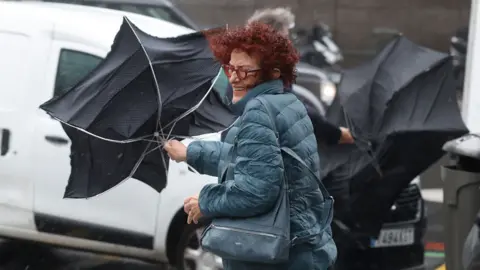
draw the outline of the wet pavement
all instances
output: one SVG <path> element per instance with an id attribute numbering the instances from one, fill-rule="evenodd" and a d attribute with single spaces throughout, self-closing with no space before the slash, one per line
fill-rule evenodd
<path id="1" fill-rule="evenodd" d="M 0 244 L 0 270 L 166 270 L 170 268 L 164 265 L 154 265 L 134 260 L 95 254 L 58 248 L 52 248 L 41 245 L 29 243 L 13 241 L 5 241 Z M 442 223 L 443 217 L 441 204 L 437 203 L 427 203 L 428 210 L 429 224 L 426 240 L 425 262 L 427 266 L 427 270 L 434 270 L 444 262 L 443 244 L 443 227 Z"/>
<path id="2" fill-rule="evenodd" d="M 3 241 L 0 247 L 0 270 L 168 270 L 167 266 L 149 264 L 139 261 L 128 259 L 90 253 L 59 248 L 52 248 L 41 245 L 31 243 L 12 241 Z"/>
<path id="3" fill-rule="evenodd" d="M 89 253 L 58 248 L 51 248 L 36 244 L 12 241 L 4 241 L 0 246 L 0 270 L 168 270 L 167 266 L 149 264 L 139 261 Z M 443 228 L 442 224 L 443 217 L 440 203 L 427 203 L 429 222 L 429 228 L 426 237 L 426 246 L 425 261 L 427 265 L 427 270 L 431 270 L 435 269 L 443 263 Z"/>
<path id="4" fill-rule="evenodd" d="M 422 191 L 429 191 L 430 195 L 433 193 L 439 193 L 438 196 L 428 196 L 423 198 L 426 200 L 428 223 L 427 233 L 425 239 L 426 244 L 425 247 L 425 261 L 429 267 L 429 269 L 434 269 L 444 263 L 444 217 L 445 219 L 442 207 L 442 199 L 438 200 L 438 197 L 442 198 L 443 184 L 442 180 L 441 180 L 440 165 L 447 163 L 447 158 L 444 157 L 426 171 L 421 178 L 421 183 Z"/>
<path id="5" fill-rule="evenodd" d="M 425 262 L 428 266 L 427 270 L 430 269 L 434 269 L 440 265 L 444 263 L 444 235 L 443 237 L 444 230 L 443 221 L 444 217 L 442 209 L 442 205 L 438 203 L 427 202 L 427 209 L 428 223 L 429 223 L 425 240 L 426 243 L 425 248 Z"/>
<path id="6" fill-rule="evenodd" d="M 0 270 L 166 270 L 169 268 L 164 265 L 155 265 L 149 264 L 139 261 L 89 253 L 57 248 L 51 248 L 40 245 L 15 241 L 4 241 L 0 243 Z M 441 203 L 427 202 L 428 228 L 426 239 L 425 263 L 427 264 L 427 270 L 435 269 L 442 264 L 444 260 L 443 245 L 443 220 L 444 218 Z M 425 186 L 429 188 L 442 188 L 442 184 L 439 180 L 429 179 L 423 182 L 421 187 Z"/>
<path id="7" fill-rule="evenodd" d="M 8 243 L 9 251 L 2 253 L 0 270 L 166 270 L 170 268 L 160 265 L 155 265 L 144 263 L 139 261 L 123 259 L 81 252 L 65 250 L 64 249 L 46 248 L 41 246 L 24 243 Z M 427 257 L 426 255 L 427 270 L 434 270 L 443 263 L 442 258 Z"/>

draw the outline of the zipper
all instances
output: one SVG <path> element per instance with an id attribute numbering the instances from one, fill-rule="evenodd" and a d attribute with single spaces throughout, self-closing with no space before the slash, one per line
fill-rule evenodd
<path id="1" fill-rule="evenodd" d="M 274 237 L 274 238 L 278 237 L 277 235 L 266 233 L 252 231 L 241 229 L 224 227 L 222 226 L 217 226 L 212 224 L 210 225 L 213 229 L 214 228 L 222 230 L 238 232 L 246 233 L 256 235 L 258 235 L 270 237 Z"/>

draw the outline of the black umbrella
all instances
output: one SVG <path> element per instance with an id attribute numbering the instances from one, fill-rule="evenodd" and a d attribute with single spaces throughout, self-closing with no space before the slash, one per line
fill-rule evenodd
<path id="1" fill-rule="evenodd" d="M 403 37 L 398 37 L 388 44 L 372 61 L 344 73 L 340 84 L 337 98 L 327 114 L 329 120 L 339 125 L 349 126 L 356 141 L 356 145 L 338 145 L 321 149 L 324 180 L 328 185 L 339 188 L 332 193 L 337 193 L 343 199 L 336 208 L 352 227 L 359 231 L 374 235 L 378 234 L 383 221 L 400 192 L 418 175 L 434 163 L 443 155 L 442 146 L 445 142 L 468 132 L 461 117 L 457 103 L 451 61 L 447 55 L 420 46 Z"/>
<path id="2" fill-rule="evenodd" d="M 72 170 L 65 194 L 67 198 L 80 198 L 91 197 L 109 189 L 130 177 L 140 180 L 159 192 L 165 187 L 168 164 L 168 158 L 160 146 L 169 138 L 182 138 L 220 131 L 231 125 L 235 118 L 216 91 L 211 91 L 222 67 L 214 58 L 209 46 L 207 34 L 221 34 L 221 29 L 194 33 L 171 38 L 160 38 L 147 35 L 125 18 L 107 57 L 89 74 L 64 94 L 45 103 L 39 107 L 61 122 L 72 142 L 71 151 L 71 164 Z"/>

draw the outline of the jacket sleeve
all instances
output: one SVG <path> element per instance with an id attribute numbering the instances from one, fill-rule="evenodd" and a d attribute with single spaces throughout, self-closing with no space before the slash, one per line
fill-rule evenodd
<path id="1" fill-rule="evenodd" d="M 218 168 L 220 153 L 223 143 L 218 141 L 194 141 L 189 144 L 187 148 L 187 163 L 200 173 L 213 176 L 217 176 L 218 172 Z"/>
<path id="2" fill-rule="evenodd" d="M 341 137 L 341 131 L 339 127 L 331 123 L 322 115 L 311 106 L 305 105 L 309 116 L 312 122 L 314 129 L 314 131 L 317 141 L 322 142 L 329 145 L 333 145 L 338 144 Z"/>
<path id="3" fill-rule="evenodd" d="M 220 184 L 211 184 L 204 187 L 201 191 L 199 197 L 199 204 L 202 214 L 206 217 L 242 217 L 265 213 L 273 207 L 279 195 L 283 177 L 283 162 L 281 153 L 273 127 L 272 121 L 265 109 L 258 100 L 251 100 L 246 109 L 237 136 L 236 156 L 233 179 L 228 179 Z"/>

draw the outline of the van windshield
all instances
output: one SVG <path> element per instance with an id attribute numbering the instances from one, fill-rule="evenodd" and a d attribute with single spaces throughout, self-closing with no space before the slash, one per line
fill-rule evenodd
<path id="1" fill-rule="evenodd" d="M 185 18 L 177 11 L 173 8 L 169 6 L 165 5 L 159 5 L 137 4 L 132 0 L 132 3 L 119 3 L 107 1 L 87 1 L 65 0 L 43 0 L 47 2 L 67 3 L 106 8 L 130 12 L 147 16 L 156 18 L 189 28 L 196 29 L 195 25 Z"/>
<path id="2" fill-rule="evenodd" d="M 168 6 L 150 5 L 126 4 L 106 4 L 107 8 L 125 11 L 144 15 L 160 19 L 171 22 L 175 24 L 183 26 L 188 28 L 192 28 L 192 25 L 185 20 L 169 7 Z"/>

